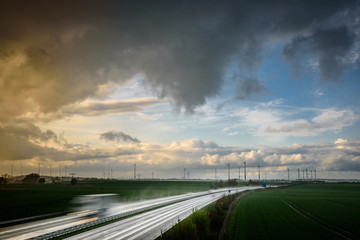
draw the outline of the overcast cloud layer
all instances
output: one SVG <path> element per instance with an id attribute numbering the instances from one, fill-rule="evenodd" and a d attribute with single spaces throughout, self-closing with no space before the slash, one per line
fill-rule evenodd
<path id="1" fill-rule="evenodd" d="M 162 1 L 37 1 L 3 1 L 0 10 L 0 128 L 0 161 L 68 161 L 109 159 L 124 162 L 121 156 L 151 164 L 165 163 L 174 166 L 188 164 L 200 167 L 223 164 L 235 157 L 239 159 L 254 151 L 254 160 L 264 165 L 294 164 L 299 167 L 315 158 L 314 168 L 325 162 L 330 170 L 359 170 L 359 152 L 350 144 L 359 144 L 355 140 L 338 145 L 331 143 L 317 146 L 305 145 L 288 154 L 282 153 L 293 147 L 275 150 L 271 147 L 263 149 L 255 148 L 248 151 L 226 151 L 212 140 L 181 140 L 173 139 L 173 143 L 165 145 L 147 142 L 121 126 L 117 129 L 104 129 L 92 136 L 114 146 L 102 148 L 69 141 L 52 130 L 41 130 L 38 124 L 65 119 L 70 119 L 75 116 L 92 117 L 115 114 L 136 113 L 145 121 L 146 115 L 140 112 L 168 101 L 176 112 L 193 114 L 211 100 L 223 94 L 225 82 L 230 82 L 235 96 L 225 100 L 238 102 L 256 99 L 260 96 L 273 94 L 265 80 L 258 76 L 258 69 L 265 57 L 266 48 L 281 46 L 280 52 L 290 71 L 301 81 L 304 72 L 314 68 L 317 75 L 311 81 L 325 83 L 346 82 L 343 76 L 348 70 L 359 66 L 360 36 L 360 6 L 358 1 Z M 329 131 L 337 133 L 354 124 L 359 117 L 352 109 L 340 109 L 327 107 L 316 109 L 314 118 L 288 119 L 271 111 L 240 109 L 234 115 L 240 123 L 245 121 L 254 131 L 254 135 L 314 136 Z M 137 77 L 153 97 L 111 100 L 107 99 L 118 88 L 125 85 Z M 222 130 L 229 136 L 238 135 L 237 123 L 233 123 Z M 196 149 L 194 154 L 178 147 Z M 164 115 L 158 114 L 153 119 L 157 120 Z M 190 146 L 184 145 L 186 141 L 191 141 Z M 216 110 L 221 111 L 225 103 Z M 348 164 L 340 165 L 345 159 Z M 230 80 L 225 77 L 232 73 Z"/>
<path id="2" fill-rule="evenodd" d="M 100 85 L 111 81 L 122 83 L 139 73 L 143 75 L 146 81 L 160 97 L 169 97 L 177 108 L 183 107 L 189 112 L 220 92 L 226 67 L 235 62 L 242 74 L 237 80 L 239 84 L 239 98 L 246 98 L 253 92 L 260 92 L 265 89 L 253 75 L 262 56 L 261 51 L 269 41 L 288 41 L 283 51 L 285 57 L 297 69 L 301 66 L 303 55 L 310 55 L 316 59 L 323 81 L 337 81 L 347 66 L 347 58 L 354 44 L 358 39 L 359 23 L 358 19 L 359 7 L 356 1 L 254 1 L 205 1 L 183 1 L 175 3 L 167 1 L 108 1 L 104 4 L 88 1 L 64 1 L 60 4 L 47 1 L 5 1 L 0 11 L 0 69 L 1 121 L 22 115 L 27 111 L 52 112 L 63 106 L 95 96 Z"/>

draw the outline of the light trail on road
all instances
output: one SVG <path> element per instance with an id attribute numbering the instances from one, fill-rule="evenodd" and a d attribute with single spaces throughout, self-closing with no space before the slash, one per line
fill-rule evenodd
<path id="1" fill-rule="evenodd" d="M 155 209 L 144 213 L 139 213 L 136 215 L 89 231 L 95 236 L 101 235 L 100 239 L 124 239 L 123 235 L 127 239 L 144 238 L 149 239 L 153 239 L 160 234 L 174 225 L 178 218 L 182 219 L 191 214 L 193 208 L 199 209 L 218 199 L 228 191 L 227 189 L 214 190 L 180 195 L 130 203 L 119 203 L 111 205 L 106 212 L 99 215 L 94 215 L 94 211 L 85 211 L 77 212 L 64 216 L 15 225 L 8 227 L 0 228 L 0 239 L 16 240 L 34 238 L 73 227 L 79 226 L 84 223 L 113 216 L 129 213 L 133 211 L 139 211 L 145 208 L 153 208 L 159 206 Z M 258 188 L 256 187 L 231 188 L 232 193 L 239 191 L 243 191 Z M 108 238 L 104 235 L 104 231 L 108 231 L 111 236 L 116 236 Z M 81 235 L 75 235 L 72 239 L 81 239 Z M 113 224 L 118 226 L 112 229 Z M 88 237 L 85 239 L 96 239 Z"/>
<path id="2" fill-rule="evenodd" d="M 164 232 L 173 226 L 179 219 L 183 219 L 190 215 L 194 209 L 200 209 L 222 197 L 224 194 L 228 194 L 228 191 L 222 191 L 203 196 L 201 196 L 166 206 L 127 218 L 80 234 L 67 238 L 68 240 L 103 239 L 111 240 L 118 239 L 154 239 L 160 236 Z M 256 189 L 261 187 L 243 187 L 239 188 L 231 188 L 231 194 L 233 193 Z"/>
<path id="3" fill-rule="evenodd" d="M 102 218 L 124 213 L 134 211 L 159 204 L 166 204 L 191 198 L 199 196 L 213 192 L 223 191 L 225 190 L 215 190 L 213 191 L 199 192 L 193 193 L 189 193 L 175 196 L 165 197 L 161 198 L 130 203 L 120 203 L 111 205 L 105 213 L 100 216 L 96 216 L 97 218 L 94 218 L 93 211 L 87 211 L 75 212 L 69 215 L 42 220 L 1 228 L 0 229 L 0 239 L 18 240 L 32 238 L 64 229 L 72 227 L 77 226 L 86 222 L 93 221 L 98 218 L 98 217 L 102 217 Z"/>

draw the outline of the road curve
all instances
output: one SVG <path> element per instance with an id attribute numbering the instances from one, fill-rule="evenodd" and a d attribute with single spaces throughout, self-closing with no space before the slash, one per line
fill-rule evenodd
<path id="1" fill-rule="evenodd" d="M 24 239 L 33 238 L 68 228 L 76 226 L 89 222 L 97 220 L 100 216 L 91 216 L 86 212 L 80 212 L 74 214 L 42 220 L 21 224 L 16 225 L 8 227 L 0 228 L 0 239 L 19 240 Z M 101 216 L 103 218 L 113 216 L 119 214 L 125 214 L 134 211 L 138 211 L 144 208 L 150 208 L 153 206 L 161 204 L 164 205 L 183 200 L 191 198 L 196 197 L 213 192 L 225 191 L 223 190 L 214 190 L 216 191 L 211 191 L 192 193 L 185 194 L 143 201 L 130 203 L 115 204 L 110 207 L 106 213 Z"/>
<path id="2" fill-rule="evenodd" d="M 113 224 L 127 226 L 123 230 L 119 231 L 110 228 L 111 224 L 89 231 L 94 233 L 94 237 L 100 235 L 100 239 L 153 239 L 172 226 L 180 217 L 182 219 L 190 215 L 193 208 L 199 209 L 216 200 L 222 196 L 228 190 L 222 189 L 209 191 L 185 194 L 181 195 L 130 203 L 124 203 L 112 205 L 108 210 L 105 215 L 99 216 L 90 215 L 86 212 L 80 212 L 69 215 L 21 224 L 8 227 L 0 228 L 0 239 L 7 239 L 16 240 L 34 238 L 42 239 L 42 236 L 58 231 L 61 231 L 95 221 L 99 219 L 119 215 L 126 215 L 131 212 L 141 211 L 145 208 L 151 208 L 162 205 L 162 207 L 154 210 L 119 221 Z M 250 189 L 254 189 L 254 187 L 244 187 L 234 189 L 231 191 L 244 191 Z M 75 235 L 73 239 L 82 239 L 81 235 Z M 116 236 L 107 238 L 105 232 L 109 232 L 109 236 Z M 86 237 L 86 239 L 95 239 L 90 237 Z M 169 204 L 171 205 L 163 207 Z"/>
<path id="3" fill-rule="evenodd" d="M 225 194 L 229 193 L 226 191 L 221 191 L 210 194 L 197 197 L 187 200 L 166 206 L 140 214 L 94 229 L 71 237 L 66 239 L 72 240 L 105 239 L 109 240 L 114 239 L 154 239 L 160 236 L 164 232 L 173 226 L 179 219 L 183 219 L 190 215 L 194 208 L 199 209 L 222 197 Z M 243 187 L 239 188 L 232 188 L 230 193 L 233 193 L 256 189 L 261 187 Z"/>

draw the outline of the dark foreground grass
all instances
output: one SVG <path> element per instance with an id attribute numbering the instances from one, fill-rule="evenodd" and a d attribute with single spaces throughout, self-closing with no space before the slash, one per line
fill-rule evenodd
<path id="1" fill-rule="evenodd" d="M 184 239 L 191 240 L 218 240 L 223 224 L 225 218 L 227 214 L 229 208 L 232 203 L 242 193 L 232 194 L 233 195 L 224 196 L 216 201 L 199 210 L 194 211 L 191 215 L 182 221 L 178 221 L 175 225 L 163 234 L 156 240 L 180 240 Z"/>
<path id="2" fill-rule="evenodd" d="M 229 226 L 227 230 L 227 235 L 229 239 L 347 239 L 340 235 L 346 236 L 351 239 L 360 239 L 360 230 L 358 226 L 358 218 L 360 215 L 360 184 L 305 184 L 282 189 L 278 189 L 264 192 L 253 193 L 240 200 L 232 214 Z"/>
<path id="3" fill-rule="evenodd" d="M 79 184 L 73 186 L 67 183 L 61 184 L 44 184 L 22 185 L 7 185 L 0 188 L 0 221 L 20 218 L 56 212 L 67 211 L 71 209 L 71 200 L 74 196 L 88 194 L 98 194 L 113 193 L 118 194 L 118 201 L 131 201 L 161 197 L 185 193 L 189 192 L 204 191 L 209 190 L 209 186 L 210 182 L 188 181 L 147 181 L 113 180 L 92 180 L 94 181 L 79 182 Z"/>
<path id="4" fill-rule="evenodd" d="M 207 211 L 203 209 L 192 212 L 194 213 L 189 216 L 189 217 L 182 221 L 178 221 L 173 227 L 160 236 L 157 240 L 200 240 L 204 239 L 211 240 L 210 233 L 210 220 Z"/>

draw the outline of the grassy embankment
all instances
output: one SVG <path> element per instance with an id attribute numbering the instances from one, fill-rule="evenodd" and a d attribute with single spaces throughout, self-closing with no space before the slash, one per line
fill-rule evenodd
<path id="1" fill-rule="evenodd" d="M 211 182 L 189 181 L 147 181 L 113 180 L 93 181 L 79 182 L 79 184 L 73 186 L 68 183 L 58 184 L 40 184 L 18 185 L 5 185 L 0 188 L 0 221 L 8 220 L 55 212 L 66 211 L 71 207 L 70 201 L 75 195 L 93 194 L 114 193 L 119 195 L 118 198 L 119 201 L 129 201 L 154 198 L 199 191 L 205 191 L 210 189 Z"/>
<path id="2" fill-rule="evenodd" d="M 317 239 L 347 239 L 343 236 L 353 239 L 360 239 L 360 231 L 358 223 L 358 219 L 360 215 L 360 184 L 304 184 L 282 189 L 263 192 L 253 193 L 243 198 L 239 201 L 232 214 L 227 232 L 228 239 Z"/>
<path id="3" fill-rule="evenodd" d="M 182 221 L 180 221 L 162 235 L 158 240 L 180 240 L 184 239 L 191 240 L 217 240 L 226 215 L 229 207 L 236 198 L 240 193 L 220 198 L 220 199 L 213 203 L 200 210 L 195 211 L 192 215 Z"/>

